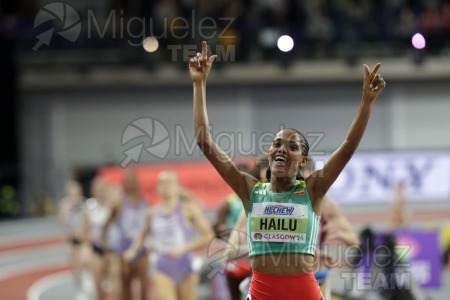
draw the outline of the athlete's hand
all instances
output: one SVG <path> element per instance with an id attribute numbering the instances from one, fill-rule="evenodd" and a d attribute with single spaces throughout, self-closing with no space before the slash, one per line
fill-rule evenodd
<path id="1" fill-rule="evenodd" d="M 337 266 L 338 260 L 330 255 L 329 254 L 327 251 L 321 250 L 316 250 L 316 257 L 317 261 L 316 262 L 316 267 L 318 271 L 324 267 L 330 269 Z"/>
<path id="2" fill-rule="evenodd" d="M 136 255 L 136 251 L 133 251 L 135 250 L 130 248 L 126 250 L 123 255 L 123 259 L 127 262 L 130 263 L 132 262 Z"/>
<path id="3" fill-rule="evenodd" d="M 363 91 L 363 99 L 368 100 L 366 101 L 372 102 L 376 99 L 383 89 L 385 88 L 386 84 L 384 80 L 378 72 L 379 68 L 382 66 L 379 62 L 371 72 L 368 66 L 364 64 L 364 68 Z"/>
<path id="4" fill-rule="evenodd" d="M 207 45 L 205 41 L 203 41 L 202 46 L 202 52 L 197 54 L 196 56 L 190 59 L 189 64 L 189 69 L 191 78 L 194 82 L 198 82 L 205 81 L 208 75 L 212 65 L 217 56 L 218 55 L 213 55 L 208 58 L 207 55 Z"/>
<path id="5" fill-rule="evenodd" d="M 84 268 L 88 268 L 90 265 L 91 258 L 92 254 L 91 252 L 91 248 L 86 245 L 86 243 L 84 243 L 81 245 L 80 254 L 80 265 L 84 267 Z"/>

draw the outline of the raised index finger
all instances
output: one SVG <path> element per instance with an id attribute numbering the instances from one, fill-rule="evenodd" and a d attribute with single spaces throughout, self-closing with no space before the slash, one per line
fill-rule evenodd
<path id="1" fill-rule="evenodd" d="M 208 59 L 207 58 L 207 45 L 206 41 L 203 41 L 202 46 L 202 53 L 201 58 L 204 60 Z"/>
<path id="2" fill-rule="evenodd" d="M 376 74 L 377 74 L 378 71 L 381 66 L 381 63 L 377 63 L 377 64 L 374 68 L 370 74 L 371 77 Z"/>

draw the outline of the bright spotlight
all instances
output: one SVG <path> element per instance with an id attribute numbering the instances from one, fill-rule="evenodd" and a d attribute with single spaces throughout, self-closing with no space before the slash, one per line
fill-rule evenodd
<path id="1" fill-rule="evenodd" d="M 278 49 L 284 52 L 288 52 L 292 50 L 294 46 L 294 42 L 292 38 L 291 37 L 287 35 L 280 36 L 277 42 Z"/>
<path id="2" fill-rule="evenodd" d="M 421 49 L 425 48 L 426 44 L 426 41 L 423 35 L 419 33 L 416 33 L 412 38 L 412 45 L 417 49 Z"/>
<path id="3" fill-rule="evenodd" d="M 150 52 L 154 52 L 158 49 L 159 45 L 159 44 L 158 40 L 154 37 L 146 37 L 143 41 L 143 47 L 145 51 Z"/>

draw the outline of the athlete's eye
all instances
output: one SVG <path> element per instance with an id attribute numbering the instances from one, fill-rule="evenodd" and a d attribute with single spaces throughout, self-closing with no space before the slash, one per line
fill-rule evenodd
<path id="1" fill-rule="evenodd" d="M 296 151 L 299 149 L 298 145 L 294 144 L 290 144 L 289 148 L 291 149 L 289 150 Z"/>

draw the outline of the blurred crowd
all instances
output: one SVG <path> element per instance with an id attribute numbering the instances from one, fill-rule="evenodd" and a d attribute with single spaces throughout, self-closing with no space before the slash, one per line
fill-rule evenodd
<path id="1" fill-rule="evenodd" d="M 225 29 L 225 33 L 218 29 L 219 44 L 235 44 L 241 59 L 251 59 L 258 55 L 258 50 L 275 48 L 275 38 L 283 34 L 289 34 L 299 46 L 297 53 L 307 57 L 334 57 L 355 49 L 354 45 L 366 46 L 368 51 L 384 50 L 381 54 L 393 55 L 398 50 L 398 46 L 409 47 L 412 35 L 419 32 L 424 35 L 433 54 L 440 54 L 447 47 L 448 52 L 450 37 L 450 0 L 396 0 L 392 1 L 332 0 L 299 1 L 295 0 L 263 0 L 255 1 L 221 0 L 217 1 L 162 0 L 151 3 L 150 14 L 157 20 L 156 24 L 162 24 L 162 19 L 181 16 L 189 21 L 194 10 L 198 21 L 209 16 L 219 21 L 219 27 Z M 261 53 L 265 59 L 273 57 L 273 52 Z M 233 23 L 228 27 L 227 18 L 233 18 Z M 228 37 L 233 37 L 231 41 Z"/>
<path id="2" fill-rule="evenodd" d="M 288 34 L 293 38 L 295 45 L 292 57 L 311 58 L 350 57 L 359 55 L 400 56 L 411 49 L 411 37 L 418 32 L 424 35 L 427 42 L 426 53 L 430 55 L 448 55 L 450 47 L 450 0 L 380 0 L 374 1 L 352 0 L 321 0 L 309 1 L 287 0 L 218 0 L 214 1 L 198 0 L 168 0 L 142 1 L 107 0 L 91 2 L 65 1 L 73 7 L 78 15 L 82 24 L 82 32 L 76 43 L 60 36 L 53 35 L 51 48 L 68 48 L 127 47 L 140 44 L 145 36 L 154 36 L 158 38 L 163 60 L 173 58 L 173 45 L 198 45 L 199 40 L 208 40 L 209 44 L 224 47 L 230 45 L 234 47 L 236 60 L 247 61 L 277 58 L 276 41 L 281 34 Z M 46 3 L 37 1 L 17 1 L 3 9 L 0 31 L 3 35 L 17 35 L 22 37 L 22 48 L 30 50 L 36 41 L 36 36 L 48 27 L 42 24 L 36 27 L 34 21 L 37 12 L 44 7 Z M 63 30 L 65 20 L 54 20 Z M 91 26 L 85 26 L 90 17 Z"/>

